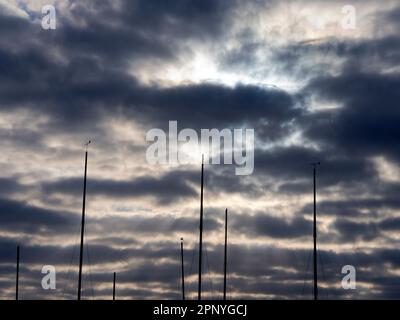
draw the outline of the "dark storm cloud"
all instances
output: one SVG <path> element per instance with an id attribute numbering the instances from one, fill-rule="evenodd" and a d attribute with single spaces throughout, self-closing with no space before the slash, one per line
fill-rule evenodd
<path id="1" fill-rule="evenodd" d="M 99 63 L 91 54 L 101 54 L 105 50 L 111 54 L 118 54 L 118 48 L 125 50 L 124 55 L 132 51 L 142 53 L 140 48 L 144 47 L 138 44 L 139 50 L 126 49 L 126 44 L 131 42 L 134 47 L 138 40 L 127 41 L 127 34 L 133 34 L 129 29 L 146 30 L 151 34 L 159 34 L 161 30 L 167 33 L 173 31 L 176 38 L 209 31 L 208 35 L 215 33 L 221 26 L 233 4 L 221 1 L 200 3 L 196 2 L 176 1 L 169 5 L 124 2 L 120 11 L 105 3 L 100 6 L 88 8 L 84 5 L 77 6 L 72 14 L 84 19 L 89 25 L 85 28 L 78 28 L 68 19 L 63 20 L 63 27 L 58 30 L 55 38 L 61 38 L 52 45 L 67 50 L 80 43 L 78 54 L 66 54 L 70 58 L 66 68 L 58 64 L 50 57 L 44 57 L 40 46 L 28 46 L 27 50 L 20 49 L 16 60 L 14 52 L 11 57 L 4 51 L 2 58 L 8 68 L 4 74 L 19 75 L 18 70 L 24 70 L 24 79 L 29 80 L 29 84 L 36 84 L 36 88 L 27 86 L 23 96 L 26 103 L 34 101 L 35 96 L 42 104 L 49 105 L 47 112 L 59 112 L 59 118 L 66 119 L 70 127 L 76 119 L 93 118 L 103 110 L 100 105 L 106 106 L 106 113 L 116 113 L 110 105 L 128 105 L 126 113 L 142 116 L 142 112 L 153 115 L 157 112 L 162 123 L 172 118 L 180 120 L 189 125 L 196 126 L 214 121 L 243 122 L 263 117 L 269 120 L 290 120 L 299 113 L 289 111 L 293 103 L 288 95 L 275 90 L 265 90 L 255 87 L 240 87 L 233 90 L 217 86 L 205 85 L 161 90 L 140 88 L 136 84 L 134 79 L 119 72 L 114 72 L 112 64 L 106 69 L 100 68 Z M 4 104 L 23 101 L 7 86 Z M 20 34 L 24 29 L 18 26 L 23 23 L 14 18 L 3 19 L 10 25 L 17 25 Z M 123 23 L 116 19 L 116 26 L 108 26 L 106 16 L 110 18 L 116 16 L 129 23 Z M 189 21 L 195 31 L 177 27 L 181 25 L 187 25 Z M 108 51 L 106 45 L 111 37 L 113 45 Z M 350 48 L 354 55 L 365 50 Z M 41 78 L 43 81 L 32 80 L 30 75 Z M 243 118 L 242 107 L 246 107 L 247 111 Z M 160 51 L 151 48 L 144 53 Z M 188 34 L 175 34 L 178 29 Z M 40 36 L 38 41 L 51 41 Z M 386 45 L 393 45 L 394 41 L 385 41 Z M 158 43 L 156 37 L 151 43 Z M 205 21 L 207 28 L 195 26 L 203 26 Z M 11 79 L 7 78 L 5 82 L 10 83 Z M 13 80 L 22 80 L 21 76 Z M 96 103 L 96 108 L 89 107 Z M 239 115 L 234 113 L 240 109 Z M 174 27 L 165 28 L 170 25 Z"/>
<path id="2" fill-rule="evenodd" d="M 374 74 L 358 72 L 353 72 L 334 77 L 325 77 L 312 81 L 308 86 L 307 90 L 328 101 L 334 101 L 343 105 L 341 109 L 337 110 L 334 119 L 327 130 L 326 125 L 320 125 L 310 122 L 306 135 L 314 140 L 321 142 L 343 152 L 366 157 L 370 156 L 385 155 L 399 162 L 400 156 L 397 149 L 392 147 L 397 143 L 400 136 L 399 122 L 400 115 L 397 103 L 400 97 L 398 88 L 400 84 L 400 77 L 396 74 Z"/>
<path id="3" fill-rule="evenodd" d="M 123 74 L 108 70 L 103 70 L 95 60 L 86 58 L 73 59 L 66 65 L 61 65 L 54 61 L 39 49 L 29 49 L 18 53 L 0 51 L 0 61 L 2 61 L 3 71 L 0 75 L 1 81 L 0 89 L 2 93 L 1 110 L 14 110 L 24 108 L 30 110 L 35 114 L 51 116 L 51 126 L 59 132 L 62 130 L 67 131 L 74 127 L 78 130 L 84 131 L 86 123 L 92 131 L 96 127 L 89 121 L 100 121 L 105 111 L 105 106 L 110 105 L 116 107 L 126 99 L 126 95 L 133 87 L 134 79 Z M 113 114 L 117 111 L 113 107 L 109 112 Z"/>
<path id="4" fill-rule="evenodd" d="M 335 217 L 335 219 L 329 226 L 327 234 L 323 232 L 321 238 L 322 242 L 349 243 L 353 243 L 357 241 L 374 241 L 378 239 L 390 239 L 388 232 L 398 232 L 400 229 L 400 220 L 396 217 L 392 217 L 387 215 L 388 210 L 397 210 L 400 206 L 400 201 L 395 197 L 383 197 L 374 199 L 357 199 L 330 201 L 329 200 L 319 201 L 317 205 L 318 215 L 325 216 Z M 305 214 L 313 212 L 312 204 L 308 204 L 301 209 L 299 212 Z"/>
<path id="5" fill-rule="evenodd" d="M 228 11 L 235 6 L 232 1 L 186 1 L 178 0 L 165 5 L 141 1 L 123 2 L 121 10 L 117 10 L 107 3 L 94 7 L 78 4 L 71 12 L 73 18 L 85 20 L 85 27 L 80 27 L 71 20 L 60 16 L 62 22 L 54 34 L 45 33 L 36 25 L 19 18 L 5 16 L 0 19 L 5 26 L 15 26 L 13 41 L 5 41 L 0 54 L 1 68 L 0 103 L 3 110 L 25 107 L 52 117 L 50 125 L 58 130 L 79 130 L 98 129 L 102 119 L 108 116 L 123 115 L 162 126 L 170 119 L 179 120 L 183 125 L 197 128 L 207 126 L 223 127 L 250 123 L 254 126 L 260 120 L 268 120 L 270 125 L 258 128 L 278 135 L 280 131 L 276 121 L 289 121 L 300 113 L 294 109 L 295 102 L 289 94 L 277 89 L 265 89 L 255 86 L 238 86 L 234 88 L 210 84 L 188 85 L 169 88 L 147 87 L 140 86 L 132 75 L 128 74 L 126 62 L 134 62 L 138 59 L 156 57 L 167 59 L 181 49 L 170 43 L 188 38 L 215 36 L 227 27 Z M 11 43 L 19 43 L 14 49 Z M 61 53 L 62 57 L 58 57 L 55 52 Z M 110 25 L 110 19 L 116 23 Z"/>
<path id="6" fill-rule="evenodd" d="M 213 127 L 230 127 L 243 124 L 258 125 L 262 131 L 273 132 L 277 136 L 282 128 L 278 125 L 261 125 L 260 122 L 284 123 L 290 121 L 300 113 L 293 98 L 283 91 L 242 85 L 232 88 L 214 84 L 188 85 L 171 88 L 141 87 L 133 77 L 111 70 L 104 70 L 95 60 L 84 58 L 71 60 L 66 66 L 60 66 L 35 51 L 22 53 L 18 55 L 0 51 L 0 59 L 4 61 L 7 69 L 2 75 L 3 83 L 0 87 L 0 91 L 4 93 L 1 100 L 2 108 L 24 106 L 52 116 L 52 120 L 56 122 L 53 126 L 60 130 L 74 128 L 84 130 L 83 124 L 89 125 L 95 121 L 101 121 L 104 117 L 122 115 L 166 128 L 168 120 L 177 120 L 180 125 L 194 128 Z M 26 93 L 20 95 L 21 88 Z"/>
<path id="7" fill-rule="evenodd" d="M 255 198 L 259 197 L 268 188 L 262 188 L 254 182 L 254 177 L 242 176 L 235 175 L 235 165 L 211 165 L 205 165 L 204 182 L 205 192 L 209 192 L 215 195 L 235 194 L 240 194 Z M 195 176 L 192 183 L 199 184 L 199 178 Z"/>
<path id="8" fill-rule="evenodd" d="M 331 150 L 318 151 L 314 149 L 298 146 L 292 146 L 288 147 L 279 147 L 264 151 L 259 150 L 256 154 L 255 159 L 255 174 L 265 174 L 275 178 L 290 181 L 280 187 L 282 191 L 288 188 L 292 191 L 307 193 L 312 189 L 312 177 L 313 169 L 310 163 L 321 162 L 321 166 L 318 167 L 318 185 L 323 188 L 335 185 L 356 183 L 376 177 L 377 173 L 373 165 L 364 158 L 360 157 L 351 157 L 345 154 L 340 155 Z"/>
<path id="9" fill-rule="evenodd" d="M 271 294 L 278 298 L 290 297 L 305 298 L 312 295 L 310 288 L 312 281 L 312 248 L 311 250 L 312 240 L 310 237 L 310 250 L 274 248 L 263 246 L 230 245 L 228 254 L 230 281 L 234 283 L 234 287 L 241 288 L 241 292 L 249 294 L 256 292 L 266 294 Z M 354 299 L 360 299 L 364 297 L 378 298 L 384 289 L 386 281 L 394 280 L 396 276 L 385 275 L 385 270 L 382 270 L 382 264 L 390 264 L 394 269 L 398 264 L 400 260 L 399 250 L 384 250 L 378 249 L 368 253 L 361 251 L 354 246 L 354 250 L 347 252 L 339 252 L 319 250 L 319 271 L 320 281 L 330 284 L 323 297 L 337 298 L 346 295 Z M 342 267 L 347 264 L 354 265 L 357 270 L 357 281 L 371 283 L 377 291 L 360 288 L 351 292 L 339 289 L 343 274 L 341 274 Z M 213 249 L 209 255 L 211 269 L 221 274 L 223 263 L 222 258 L 223 247 Z M 382 283 L 378 280 L 384 275 L 386 280 Z M 369 268 L 373 271 L 363 271 L 362 268 Z"/>
<path id="10" fill-rule="evenodd" d="M 10 200 L 0 199 L 0 221 L 2 230 L 10 230 L 23 233 L 27 236 L 40 236 L 60 234 L 64 234 L 71 235 L 77 232 L 80 221 L 80 217 L 76 214 L 42 208 L 25 204 L 26 203 Z M 189 233 L 197 229 L 198 222 L 197 217 L 189 218 L 174 218 L 168 214 L 153 217 L 135 216 L 131 218 L 121 218 L 117 220 L 104 218 L 98 219 L 88 217 L 88 227 L 93 233 L 94 231 L 106 234 L 112 234 L 112 232 L 127 232 L 134 231 L 138 233 L 178 232 Z M 204 221 L 208 231 L 213 231 L 220 227 L 220 223 L 210 216 Z M 120 244 L 119 239 L 116 239 L 116 244 Z M 114 242 L 110 239 L 113 244 Z"/>
<path id="11" fill-rule="evenodd" d="M 390 22 L 395 24 L 398 25 L 400 20 L 400 8 L 394 8 L 394 9 L 390 11 L 385 13 L 386 18 L 390 20 Z"/>
<path id="12" fill-rule="evenodd" d="M 149 235 L 154 234 L 161 234 L 172 237 L 177 233 L 190 233 L 195 232 L 198 228 L 199 223 L 198 218 L 198 210 L 196 210 L 191 218 L 185 217 L 178 218 L 168 213 L 164 213 L 160 215 L 153 216 L 137 215 L 128 218 L 122 217 L 115 219 L 114 217 L 110 218 L 93 219 L 89 220 L 91 230 L 94 232 L 104 234 L 116 234 L 124 232 L 133 232 L 136 234 L 145 234 Z M 204 218 L 204 228 L 211 232 L 221 228 L 221 223 L 213 217 L 209 216 Z M 117 244 L 121 243 L 120 239 L 115 239 Z M 114 243 L 113 239 L 109 239 L 110 243 Z M 102 242 L 102 239 L 98 239 Z"/>
<path id="13" fill-rule="evenodd" d="M 400 229 L 400 218 L 396 217 L 392 218 L 388 218 L 380 222 L 379 225 L 382 230 L 389 231 L 399 231 Z"/>
<path id="14" fill-rule="evenodd" d="M 393 218 L 384 218 L 380 220 L 372 221 L 369 222 L 346 219 L 346 217 L 335 218 L 337 219 L 329 226 L 330 231 L 334 231 L 336 234 L 335 236 L 329 235 L 326 240 L 344 243 L 349 243 L 357 241 L 365 241 L 365 242 L 377 240 L 379 238 L 383 239 L 389 237 L 388 232 L 396 232 L 400 231 L 400 221 L 397 217 Z"/>
<path id="15" fill-rule="evenodd" d="M 160 204 L 169 204 L 191 198 L 196 198 L 200 189 L 200 182 L 201 176 L 200 172 L 175 170 L 159 177 L 144 176 L 130 180 L 93 179 L 89 178 L 87 184 L 88 194 L 98 196 L 113 198 L 146 197 L 152 197 Z M 250 196 L 255 197 L 259 196 L 262 191 L 252 180 L 242 176 L 236 176 L 234 172 L 234 167 L 230 165 L 218 167 L 220 166 L 206 166 L 204 181 L 206 189 L 213 194 L 234 193 L 245 193 Z M 41 189 L 46 195 L 57 194 L 73 195 L 80 196 L 82 192 L 83 184 L 83 179 L 78 177 L 51 181 L 43 181 L 40 185 Z"/>
<path id="16" fill-rule="evenodd" d="M 186 86 L 160 90 L 158 95 L 154 95 L 149 101 L 150 110 L 157 105 L 157 111 L 161 113 L 158 120 L 164 122 L 174 118 L 185 125 L 196 128 L 203 126 L 207 123 L 209 127 L 217 127 L 250 123 L 256 124 L 258 120 L 281 121 L 289 121 L 299 113 L 295 108 L 295 103 L 293 99 L 290 95 L 283 91 L 271 89 L 265 89 L 254 86 L 246 86 L 242 85 L 234 88 L 230 88 L 218 85 L 200 85 Z"/>
<path id="17" fill-rule="evenodd" d="M 233 219 L 233 227 L 237 233 L 239 232 L 256 237 L 263 236 L 280 239 L 287 239 L 305 236 L 311 234 L 311 221 L 308 221 L 301 217 L 297 217 L 291 220 L 287 220 L 281 217 L 276 217 L 264 214 L 256 214 L 252 216 L 246 215 L 239 216 L 235 215 Z"/>
<path id="18" fill-rule="evenodd" d="M 2 230 L 10 230 L 22 233 L 27 236 L 66 235 L 74 237 L 78 234 L 78 228 L 80 224 L 80 216 L 77 214 L 47 209 L 12 200 L 0 199 L 0 221 Z M 119 219 L 109 218 L 97 218 L 87 217 L 87 224 L 88 232 L 112 235 L 120 233 L 133 232 L 143 234 L 155 234 L 159 233 L 163 234 L 184 233 L 191 233 L 198 229 L 197 211 L 193 213 L 193 218 L 177 218 L 167 213 L 160 215 L 150 217 L 146 216 L 135 215 L 129 218 L 120 217 Z M 206 229 L 211 232 L 221 228 L 220 222 L 211 216 L 205 218 L 204 224 Z M 111 236 L 108 241 L 117 246 L 127 244 L 134 244 L 135 240 L 128 240 L 121 243 L 121 239 L 116 238 L 114 242 Z M 96 243 L 103 243 L 103 241 L 96 241 Z"/>
<path id="19" fill-rule="evenodd" d="M 70 7 L 68 12 L 58 12 L 58 32 L 50 33 L 43 32 L 39 24 L 20 17 L 15 17 L 3 14 L 0 19 L 5 42 L 12 45 L 11 38 L 18 43 L 19 51 L 33 44 L 33 39 L 37 40 L 36 48 L 46 44 L 48 49 L 55 45 L 61 48 L 66 52 L 68 57 L 77 56 L 83 57 L 90 56 L 105 59 L 114 66 L 125 65 L 129 58 L 154 58 L 173 59 L 176 53 L 178 42 L 186 40 L 203 40 L 204 38 L 217 37 L 230 25 L 229 20 L 231 10 L 235 8 L 236 1 L 214 0 L 199 1 L 175 0 L 165 3 L 161 2 L 135 1 L 122 0 L 117 5 L 110 2 L 87 1 L 84 3 L 76 2 Z"/>
<path id="20" fill-rule="evenodd" d="M 2 47 L 8 47 L 14 44 L 12 40 L 19 42 L 24 40 L 24 35 L 26 35 L 31 25 L 28 20 L 24 19 L 20 17 L 12 16 L 7 15 L 2 12 L 0 15 L 0 42 L 2 45 Z"/>
<path id="21" fill-rule="evenodd" d="M 380 197 L 364 199 L 360 198 L 355 198 L 347 200 L 324 200 L 318 202 L 318 209 L 322 214 L 331 216 L 348 217 L 366 216 L 375 217 L 379 216 L 379 212 L 386 209 L 397 210 L 400 206 L 400 201 L 397 197 L 393 198 L 389 197 L 384 197 L 384 195 Z M 310 203 L 302 208 L 300 212 L 304 213 L 312 211 L 312 204 Z"/>
<path id="22" fill-rule="evenodd" d="M 302 216 L 296 216 L 295 218 L 289 219 L 282 217 L 276 217 L 259 212 L 252 215 L 234 215 L 232 219 L 232 228 L 235 233 L 245 234 L 254 238 L 263 237 L 267 237 L 275 239 L 290 239 L 306 237 L 311 238 L 312 234 L 312 221 L 306 219 Z M 334 222 L 329 225 L 328 231 L 322 230 L 319 231 L 320 243 L 353 243 L 357 241 L 373 241 L 380 237 L 384 236 L 385 231 L 399 231 L 399 222 L 397 218 L 384 218 L 378 221 L 364 222 L 366 221 L 354 221 L 347 219 L 353 215 L 346 215 L 341 212 L 342 215 L 338 214 Z M 324 212 L 318 206 L 318 214 L 323 216 Z M 309 211 L 305 212 L 311 217 L 312 209 L 310 205 Z"/>
<path id="23" fill-rule="evenodd" d="M 400 136 L 399 127 L 399 114 L 397 104 L 399 100 L 399 77 L 397 72 L 382 72 L 383 68 L 389 70 L 398 65 L 400 38 L 396 36 L 388 36 L 376 39 L 349 41 L 340 41 L 336 39 L 325 39 L 321 42 L 290 45 L 290 48 L 281 48 L 281 54 L 275 57 L 283 64 L 292 64 L 294 69 L 299 65 L 305 67 L 302 63 L 315 56 L 327 55 L 344 59 L 339 74 L 334 76 L 325 74 L 326 65 L 318 66 L 318 63 L 311 68 L 306 68 L 313 78 L 303 91 L 303 96 L 306 105 L 308 97 L 317 97 L 318 102 L 334 104 L 341 107 L 335 110 L 304 113 L 297 119 L 297 123 L 307 138 L 319 144 L 323 152 L 309 151 L 308 159 L 313 158 L 322 162 L 319 177 L 321 186 L 343 182 L 352 184 L 358 188 L 360 193 L 367 193 L 372 189 L 376 189 L 377 173 L 371 162 L 367 162 L 370 156 L 386 156 L 397 162 L 400 158 L 396 148 L 393 148 Z M 307 184 L 303 181 L 294 181 L 281 186 L 281 191 L 298 192 L 304 191 Z M 305 152 L 294 155 L 292 159 L 305 159 Z M 290 177 L 290 169 L 286 168 L 285 173 L 286 177 Z M 267 168 L 271 168 L 271 164 L 267 161 Z M 300 173 L 302 168 L 298 168 L 296 172 Z"/>
<path id="24" fill-rule="evenodd" d="M 11 195 L 11 194 L 23 192 L 27 190 L 27 186 L 19 183 L 16 177 L 4 178 L 6 177 L 0 177 L 0 195 L 3 197 Z"/>
<path id="25" fill-rule="evenodd" d="M 48 264 L 61 265 L 66 265 L 70 264 L 72 258 L 76 264 L 78 260 L 77 248 L 78 250 L 78 241 L 75 246 L 63 246 L 46 244 L 38 245 L 21 244 L 21 255 L 23 263 L 27 265 L 31 264 L 33 265 L 38 264 L 44 265 Z M 90 257 L 94 259 L 95 263 L 115 262 L 127 259 L 133 254 L 133 250 L 115 249 L 109 246 L 99 245 L 91 245 L 89 249 L 90 251 Z M 6 242 L 2 244 L 2 262 L 14 262 L 15 252 L 17 244 L 14 242 Z M 85 251 L 85 259 L 87 262 L 87 254 Z"/>
<path id="26" fill-rule="evenodd" d="M 155 58 L 172 59 L 176 54 L 181 41 L 210 39 L 219 37 L 230 25 L 230 11 L 235 8 L 236 1 L 216 0 L 174 0 L 167 3 L 155 1 L 133 1 L 123 0 L 116 6 L 109 2 L 98 2 L 78 3 L 71 12 L 73 18 L 85 21 L 85 27 L 80 27 L 72 23 L 68 19 L 64 19 L 61 32 L 60 43 L 69 52 L 75 55 L 75 52 L 96 53 L 116 65 L 122 62 L 126 63 L 128 58 Z"/>
<path id="27" fill-rule="evenodd" d="M 4 237 L 0 238 L 0 246 L 1 254 L 0 258 L 2 263 L 14 262 L 15 252 L 17 245 L 21 245 L 21 255 L 25 264 L 40 265 L 51 264 L 68 266 L 71 262 L 78 263 L 79 254 L 79 231 L 75 234 L 71 234 L 71 239 L 75 237 L 76 242 L 72 245 L 67 245 L 63 246 L 46 243 L 39 244 L 19 243 Z M 89 249 L 85 248 L 85 262 L 96 264 L 119 262 L 126 262 L 134 258 L 139 260 L 166 259 L 175 259 L 177 251 L 179 253 L 179 237 L 175 243 L 170 241 L 161 242 L 153 241 L 136 248 L 122 248 L 111 245 L 113 244 L 103 245 L 93 243 L 90 239 L 86 241 Z M 89 235 L 91 231 L 90 225 L 87 230 Z M 89 260 L 87 250 L 89 250 L 90 262 Z M 136 244 L 133 239 L 132 244 Z"/>
<path id="28" fill-rule="evenodd" d="M 368 241 L 375 240 L 380 234 L 377 224 L 372 222 L 368 223 L 356 222 L 345 219 L 337 219 L 335 223 L 332 225 L 336 230 L 339 234 L 341 241 L 346 242 L 352 242 L 361 240 L 364 241 Z"/>
<path id="29" fill-rule="evenodd" d="M 376 64 L 379 68 L 386 67 L 392 67 L 400 63 L 400 56 L 399 52 L 400 46 L 400 38 L 397 34 L 384 37 L 365 41 L 360 41 L 353 43 L 343 43 L 336 46 L 335 51 L 339 57 L 347 58 L 343 68 L 356 70 L 362 68 L 366 68 L 371 67 Z M 373 61 L 374 65 L 368 66 L 368 62 L 370 65 Z"/>
<path id="30" fill-rule="evenodd" d="M 45 144 L 43 140 L 43 135 L 35 130 L 26 128 L 13 128 L 11 129 L 0 129 L 0 140 L 2 144 L 11 147 L 18 147 L 23 148 L 26 150 L 37 151 L 45 147 Z"/>
<path id="31" fill-rule="evenodd" d="M 187 179 L 192 177 L 194 173 L 188 172 L 184 172 L 176 171 L 160 177 L 152 177 L 148 176 L 140 177 L 130 181 L 124 181 L 101 179 L 88 179 L 87 186 L 87 192 L 92 195 L 109 197 L 114 198 L 118 198 L 151 196 L 160 204 L 167 204 L 190 197 L 194 197 L 198 194 L 189 183 Z M 53 193 L 75 195 L 81 195 L 83 183 L 82 178 L 69 178 L 51 182 L 44 182 L 41 187 L 46 194 Z"/>
<path id="32" fill-rule="evenodd" d="M 310 181 L 305 181 L 303 182 L 292 182 L 284 183 L 279 186 L 279 192 L 285 194 L 299 194 L 310 193 Z"/>
<path id="33" fill-rule="evenodd" d="M 330 68 L 327 68 L 327 64 L 333 61 L 333 59 L 343 60 L 343 64 L 339 64 L 339 68 L 343 72 L 351 70 L 372 70 L 377 73 L 380 71 L 373 68 L 391 67 L 398 64 L 400 60 L 399 50 L 400 44 L 400 38 L 396 35 L 390 35 L 379 38 L 367 39 L 356 39 L 346 40 L 334 38 L 325 38 L 293 43 L 273 49 L 273 59 L 284 72 L 289 72 L 293 74 L 297 77 L 320 77 L 323 75 L 330 75 Z"/>
<path id="34" fill-rule="evenodd" d="M 348 209 L 345 204 L 341 211 L 334 212 L 326 211 L 326 203 L 322 201 L 322 205 L 318 205 L 318 215 L 321 216 L 332 214 L 337 218 L 330 224 L 327 230 L 319 230 L 320 243 L 354 243 L 358 241 L 370 242 L 380 238 L 387 238 L 384 232 L 391 231 L 396 232 L 400 230 L 400 219 L 391 217 L 379 216 L 376 211 L 368 214 L 360 212 L 349 204 Z M 277 216 L 268 215 L 262 212 L 258 212 L 251 215 L 247 214 L 234 214 L 232 218 L 232 231 L 241 234 L 245 234 L 254 238 L 263 237 L 267 237 L 275 239 L 292 239 L 312 236 L 312 221 L 305 219 L 303 215 L 298 215 L 291 219 Z M 305 214 L 309 214 L 310 219 L 312 212 L 312 205 L 308 205 L 301 211 Z M 371 218 L 375 217 L 375 220 L 367 221 L 360 219 L 367 217 Z M 364 207 L 359 209 L 369 208 L 366 202 Z M 332 201 L 332 206 L 336 208 L 336 203 Z M 341 207 L 339 202 L 338 207 Z"/>
<path id="35" fill-rule="evenodd" d="M 0 199 L 0 228 L 7 230 L 21 231 L 34 234 L 63 233 L 71 231 L 71 228 L 75 222 L 75 218 L 74 214 L 42 208 L 25 204 L 26 203 L 5 199 Z"/>

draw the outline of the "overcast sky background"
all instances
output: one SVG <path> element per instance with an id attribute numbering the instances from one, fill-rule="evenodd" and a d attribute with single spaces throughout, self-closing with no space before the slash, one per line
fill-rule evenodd
<path id="1" fill-rule="evenodd" d="M 322 161 L 318 174 L 319 277 L 321 298 L 400 298 L 400 199 L 400 125 L 400 5 L 398 1 L 279 1 L 193 0 L 149 1 L 0 0 L 0 299 L 14 299 L 16 245 L 21 244 L 20 299 L 76 299 L 84 152 L 83 143 L 91 139 L 88 170 L 86 242 L 82 296 L 87 299 L 110 299 L 112 292 L 112 273 L 117 272 L 117 298 L 122 299 L 180 299 L 179 238 L 184 237 L 188 297 L 196 298 L 197 278 L 200 165 L 176 166 L 149 165 L 146 161 L 146 132 L 152 128 L 167 128 L 169 120 L 178 120 L 178 128 L 254 128 L 256 137 L 255 168 L 251 176 L 235 176 L 233 166 L 206 166 L 204 205 L 205 211 L 204 298 L 222 298 L 224 208 L 229 207 L 228 297 L 243 299 L 310 299 L 312 295 L 312 161 Z M 41 288 L 42 265 L 55 265 L 57 272 L 57 290 L 48 292 Z M 41 7 L 51 3 L 57 8 L 57 30 L 41 29 Z M 349 264 L 357 268 L 357 290 L 341 289 L 342 266 Z M 343 5 L 352 5 L 356 10 L 356 29 L 346 29 L 341 26 Z"/>

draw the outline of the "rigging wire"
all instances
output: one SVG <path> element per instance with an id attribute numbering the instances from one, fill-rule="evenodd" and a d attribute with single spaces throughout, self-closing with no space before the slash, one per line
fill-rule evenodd
<path id="1" fill-rule="evenodd" d="M 305 295 L 305 288 L 307 280 L 308 272 L 310 264 L 311 256 L 311 251 L 309 251 L 306 267 L 305 269 L 306 269 L 304 276 L 304 279 L 302 291 L 301 295 Z"/>
<path id="2" fill-rule="evenodd" d="M 62 290 L 62 297 L 65 298 L 66 296 L 68 287 L 69 287 L 71 275 L 71 269 L 73 260 L 75 255 L 79 240 L 80 232 L 80 225 L 76 233 L 76 237 L 72 247 L 72 252 L 69 264 L 67 270 L 66 277 L 66 281 Z"/>
<path id="3" fill-rule="evenodd" d="M 226 299 L 229 300 L 230 300 L 232 296 L 231 295 L 230 293 L 232 288 L 233 288 L 232 282 L 233 276 L 232 277 L 231 273 L 227 272 L 227 290 Z"/>
<path id="4" fill-rule="evenodd" d="M 194 263 L 195 258 L 197 255 L 197 251 L 195 246 L 191 251 L 192 251 L 192 256 L 191 263 L 190 267 L 189 272 L 188 274 L 192 274 Z M 192 292 L 191 296 L 194 301 L 195 298 L 195 289 L 193 289 Z M 194 284 L 194 283 L 190 282 L 192 283 L 188 283 L 189 286 L 187 287 L 193 288 Z"/>
<path id="5" fill-rule="evenodd" d="M 210 285 L 210 296 L 212 300 L 215 296 L 214 297 L 215 292 L 213 286 L 213 284 L 211 276 L 209 261 L 208 256 L 207 248 L 206 244 L 204 244 L 205 250 L 206 259 L 207 267 L 208 272 L 207 273 L 209 279 Z"/>
<path id="6" fill-rule="evenodd" d="M 181 262 L 180 258 L 181 252 L 179 248 L 179 256 L 178 254 L 179 259 L 178 262 L 179 260 L 178 267 L 179 265 L 178 271 L 179 269 L 177 280 L 175 284 L 176 286 L 176 300 L 178 300 L 182 299 L 181 293 L 183 288 L 182 289 L 181 278 L 182 277 Z"/>
<path id="7" fill-rule="evenodd" d="M 94 299 L 94 292 L 93 281 L 91 267 L 91 261 L 89 253 L 89 248 L 87 242 L 86 245 L 86 250 L 88 262 L 88 269 L 90 285 L 91 289 L 92 299 Z"/>
<path id="8" fill-rule="evenodd" d="M 319 252 L 318 256 L 320 263 L 321 267 L 322 275 L 323 282 L 324 281 L 328 284 L 329 284 L 328 280 L 325 273 L 323 261 L 322 256 L 322 252 Z M 328 300 L 328 297 L 329 285 L 328 285 L 328 289 L 326 291 L 326 297 Z"/>

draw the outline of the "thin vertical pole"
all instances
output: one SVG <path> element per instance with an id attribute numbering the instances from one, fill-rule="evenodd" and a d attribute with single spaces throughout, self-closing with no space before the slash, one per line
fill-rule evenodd
<path id="1" fill-rule="evenodd" d="M 201 280 L 202 276 L 202 244 L 203 224 L 203 194 L 204 174 L 204 155 L 202 155 L 201 176 L 201 189 L 200 210 L 200 226 L 199 247 L 199 260 L 198 281 L 198 300 L 201 300 L 201 294 L 202 284 Z"/>
<path id="2" fill-rule="evenodd" d="M 183 242 L 183 238 L 181 238 L 181 244 L 180 242 L 181 252 L 181 270 L 182 288 L 182 300 L 185 300 L 185 290 L 184 273 L 184 255 Z"/>
<path id="3" fill-rule="evenodd" d="M 224 277 L 223 296 L 223 300 L 226 300 L 227 282 L 227 238 L 228 230 L 227 226 L 228 222 L 228 209 L 226 209 L 225 212 L 225 238 L 224 257 Z"/>
<path id="4" fill-rule="evenodd" d="M 80 253 L 79 266 L 78 288 L 78 300 L 81 300 L 82 274 L 83 255 L 84 237 L 85 217 L 86 194 L 86 190 L 87 170 L 87 166 L 88 152 L 86 148 L 85 157 L 85 162 L 84 177 L 83 198 L 82 214 L 81 229 Z"/>
<path id="5" fill-rule="evenodd" d="M 318 285 L 317 264 L 317 225 L 316 214 L 317 216 L 316 209 L 316 166 L 321 164 L 319 162 L 311 164 L 313 165 L 313 178 L 314 200 L 314 205 L 313 226 L 313 242 L 314 246 L 313 253 L 313 257 L 314 277 L 314 300 L 318 300 Z"/>
<path id="6" fill-rule="evenodd" d="M 113 301 L 115 301 L 116 284 L 116 272 L 114 272 L 113 275 Z"/>
<path id="7" fill-rule="evenodd" d="M 16 274 L 16 300 L 19 300 L 19 272 L 20 256 L 20 248 L 21 247 L 17 246 L 17 257 Z"/>

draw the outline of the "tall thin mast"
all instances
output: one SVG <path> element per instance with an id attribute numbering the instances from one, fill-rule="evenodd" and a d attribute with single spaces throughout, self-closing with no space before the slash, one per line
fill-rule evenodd
<path id="1" fill-rule="evenodd" d="M 226 209 L 225 212 L 225 238 L 224 257 L 224 279 L 223 296 L 223 300 L 226 300 L 227 282 L 227 236 L 228 230 L 227 226 L 228 220 L 228 209 Z"/>
<path id="2" fill-rule="evenodd" d="M 184 259 L 183 238 L 181 238 L 180 249 L 181 247 L 181 270 L 182 288 L 182 300 L 185 300 L 185 290 L 184 273 Z"/>
<path id="3" fill-rule="evenodd" d="M 321 162 L 315 162 L 317 163 L 312 163 L 313 169 L 313 184 L 314 194 L 313 192 L 314 198 L 314 205 L 313 226 L 313 236 L 314 246 L 313 251 L 314 283 L 314 300 L 318 300 L 318 285 L 317 264 L 317 231 L 316 210 L 316 167 L 321 164 L 319 163 Z"/>
<path id="4" fill-rule="evenodd" d="M 85 158 L 84 178 L 83 197 L 82 216 L 81 227 L 81 231 L 80 252 L 79 267 L 78 288 L 78 300 L 81 300 L 82 274 L 83 255 L 84 239 L 84 235 L 85 217 L 86 195 L 86 191 L 87 169 L 88 150 L 88 146 L 91 142 L 90 140 L 86 145 Z"/>
<path id="5" fill-rule="evenodd" d="M 17 246 L 17 257 L 16 274 L 16 300 L 19 300 L 19 271 L 20 255 L 20 248 L 21 247 Z"/>
<path id="6" fill-rule="evenodd" d="M 115 296 L 116 288 L 116 272 L 114 272 L 113 275 L 113 301 L 115 300 L 116 294 Z"/>
<path id="7" fill-rule="evenodd" d="M 202 273 L 202 243 L 203 223 L 203 194 L 204 174 L 204 155 L 202 155 L 201 176 L 201 189 L 200 210 L 200 226 L 199 247 L 199 260 L 198 281 L 198 300 L 201 300 L 201 291 L 202 285 L 201 281 Z"/>

